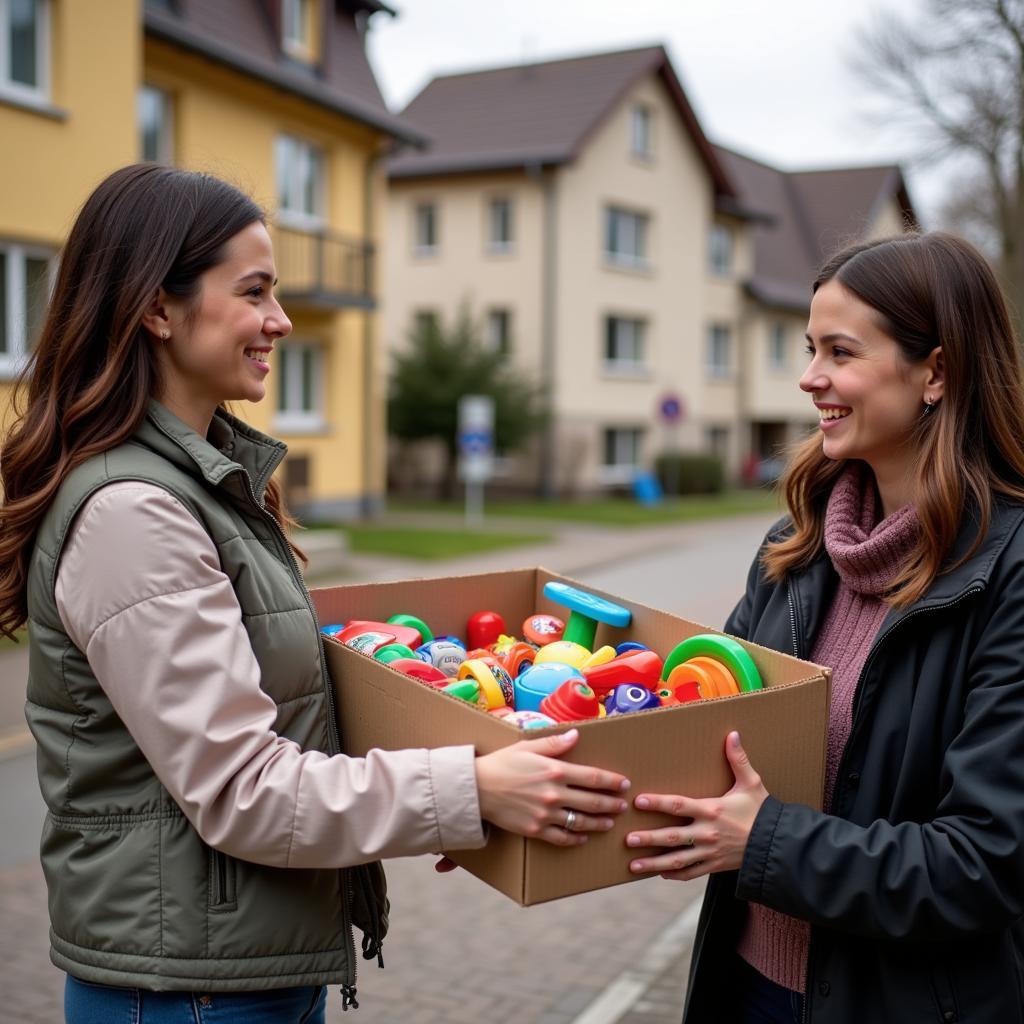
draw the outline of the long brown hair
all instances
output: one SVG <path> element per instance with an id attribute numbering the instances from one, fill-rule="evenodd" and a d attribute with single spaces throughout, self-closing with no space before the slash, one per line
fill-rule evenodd
<path id="1" fill-rule="evenodd" d="M 944 394 L 932 413 L 920 417 L 910 442 L 916 454 L 916 508 L 921 528 L 919 541 L 896 575 L 887 596 L 892 605 L 903 608 L 923 596 L 946 565 L 967 509 L 978 524 L 973 546 L 954 564 L 961 564 L 976 550 L 988 528 L 995 495 L 1024 502 L 1024 386 L 1019 351 L 1004 298 L 990 266 L 975 248 L 957 236 L 936 232 L 877 240 L 844 249 L 825 263 L 813 284 L 814 291 L 833 279 L 877 312 L 885 332 L 896 341 L 907 363 L 919 363 L 941 345 L 944 365 Z M 768 545 L 762 560 L 767 577 L 777 581 L 813 560 L 822 550 L 826 503 L 833 484 L 847 463 L 828 459 L 823 453 L 821 435 L 817 433 L 798 447 L 782 482 L 794 529 L 786 538 Z"/>
<path id="2" fill-rule="evenodd" d="M 63 249 L 55 287 L 37 346 L 15 383 L 12 407 L 14 419 L 0 456 L 3 503 L 0 507 L 0 634 L 10 635 L 27 620 L 27 568 L 39 525 L 68 472 L 91 457 L 115 447 L 133 435 L 145 417 L 149 397 L 160 395 L 160 371 L 152 342 L 142 326 L 143 313 L 159 288 L 186 300 L 197 298 L 203 274 L 223 260 L 227 242 L 244 228 L 265 218 L 260 208 L 237 188 L 209 175 L 147 164 L 124 167 L 107 177 L 85 201 Z M 266 508 L 290 525 L 277 484 L 271 480 L 265 495 Z"/>

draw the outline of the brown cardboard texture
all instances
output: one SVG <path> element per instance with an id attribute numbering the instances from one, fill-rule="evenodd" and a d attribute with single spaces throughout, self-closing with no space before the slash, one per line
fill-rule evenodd
<path id="1" fill-rule="evenodd" d="M 740 640 L 752 656 L 766 686 L 762 691 L 579 723 L 580 739 L 566 759 L 623 773 L 633 782 L 628 799 L 641 792 L 680 793 L 695 797 L 722 795 L 734 780 L 724 754 L 724 737 L 736 728 L 768 791 L 782 800 L 821 807 L 829 693 L 829 670 Z M 686 637 L 715 630 L 566 579 L 540 567 L 475 575 L 318 589 L 311 592 L 322 625 L 358 619 L 383 620 L 398 612 L 420 616 L 436 634 L 464 635 L 468 616 L 480 610 L 500 611 L 510 632 L 518 635 L 522 622 L 535 611 L 565 616 L 567 612 L 542 596 L 545 583 L 558 579 L 628 607 L 634 619 L 624 630 L 600 625 L 595 645 L 634 640 L 649 646 L 664 657 Z M 343 748 L 351 756 L 364 756 L 370 748 L 393 749 L 472 744 L 481 755 L 525 738 L 565 731 L 569 724 L 527 734 L 471 705 L 423 685 L 329 638 L 324 646 L 336 696 Z M 455 862 L 521 904 L 528 905 L 635 880 L 628 867 L 631 858 L 646 851 L 627 849 L 624 838 L 632 829 L 658 827 L 671 821 L 664 815 L 635 810 L 631 803 L 609 833 L 593 834 L 581 847 L 561 848 L 494 829 L 484 849 L 448 852 Z"/>

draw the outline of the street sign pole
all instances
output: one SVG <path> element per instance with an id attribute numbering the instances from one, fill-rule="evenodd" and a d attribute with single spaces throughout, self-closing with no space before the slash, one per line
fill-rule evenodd
<path id="1" fill-rule="evenodd" d="M 659 404 L 659 414 L 666 428 L 666 444 L 665 451 L 667 456 L 666 489 L 671 497 L 678 498 L 680 491 L 678 452 L 678 428 L 685 415 L 685 406 L 682 396 L 670 393 L 661 397 Z"/>
<path id="2" fill-rule="evenodd" d="M 460 454 L 459 472 L 465 484 L 465 523 L 467 528 L 478 529 L 484 525 L 484 487 L 493 470 L 494 402 L 493 397 L 478 395 L 465 395 L 458 402 L 458 446 Z"/>

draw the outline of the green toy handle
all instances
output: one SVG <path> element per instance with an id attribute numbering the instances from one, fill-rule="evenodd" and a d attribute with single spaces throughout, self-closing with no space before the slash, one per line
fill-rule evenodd
<path id="1" fill-rule="evenodd" d="M 730 637 L 716 634 L 698 634 L 683 641 L 675 647 L 665 660 L 661 678 L 666 681 L 674 668 L 693 657 L 705 656 L 714 658 L 723 663 L 733 674 L 741 692 L 750 692 L 762 689 L 763 685 L 759 672 L 752 658 L 739 642 Z"/>

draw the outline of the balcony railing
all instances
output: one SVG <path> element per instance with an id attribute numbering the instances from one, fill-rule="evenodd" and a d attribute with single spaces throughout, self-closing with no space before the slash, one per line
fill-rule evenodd
<path id="1" fill-rule="evenodd" d="M 353 238 L 322 228 L 303 228 L 278 224 L 275 228 L 275 252 L 279 281 L 278 292 L 282 301 L 324 308 L 358 307 L 369 308 L 374 306 L 373 281 L 374 246 L 367 241 Z"/>

